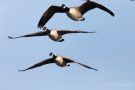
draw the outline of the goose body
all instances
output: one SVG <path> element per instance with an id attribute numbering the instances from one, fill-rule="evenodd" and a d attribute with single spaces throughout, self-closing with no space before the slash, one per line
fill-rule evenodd
<path id="1" fill-rule="evenodd" d="M 43 36 L 47 36 L 52 40 L 57 42 L 61 42 L 65 40 L 61 37 L 65 34 L 78 33 L 97 33 L 93 31 L 91 32 L 76 30 L 60 30 L 52 29 L 48 29 L 45 27 L 42 29 L 45 31 L 41 31 L 33 33 L 20 36 L 16 37 L 7 36 L 9 37 L 7 38 L 13 39 L 25 37 L 30 37 Z"/>
<path id="2" fill-rule="evenodd" d="M 64 59 L 65 58 L 61 56 L 57 56 L 57 58 L 55 58 L 55 62 L 58 66 L 63 67 L 64 67 L 68 64 L 67 63 Z"/>
<path id="3" fill-rule="evenodd" d="M 43 27 L 52 17 L 55 13 L 66 13 L 66 15 L 70 18 L 75 21 L 82 21 L 86 19 L 82 16 L 86 13 L 86 12 L 95 8 L 99 8 L 99 9 L 103 10 L 108 13 L 112 16 L 114 16 L 114 13 L 110 10 L 104 6 L 98 3 L 88 0 L 87 1 L 80 5 L 75 7 L 69 7 L 65 6 L 65 4 L 60 5 L 62 6 L 55 6 L 53 5 L 48 8 L 44 13 L 38 23 L 38 26 L 36 27 L 42 28 L 43 28 Z"/>
<path id="4" fill-rule="evenodd" d="M 59 34 L 57 30 L 51 30 L 49 34 L 48 33 L 49 38 L 53 40 L 54 41 L 59 41 L 62 37 L 63 36 Z"/>
<path id="5" fill-rule="evenodd" d="M 69 12 L 66 13 L 68 17 L 75 21 L 80 21 L 82 19 L 82 15 L 79 11 L 79 8 L 71 7 L 69 11 Z"/>
<path id="6" fill-rule="evenodd" d="M 80 65 L 86 68 L 91 69 L 97 71 L 97 69 L 91 67 L 84 64 L 78 62 L 70 59 L 68 58 L 62 57 L 64 56 L 59 56 L 55 55 L 52 53 L 48 54 L 53 57 L 51 58 L 49 58 L 44 60 L 29 67 L 23 70 L 18 70 L 21 71 L 26 71 L 30 69 L 33 69 L 39 67 L 43 65 L 54 63 L 59 66 L 62 67 L 71 66 L 67 63 L 75 63 Z"/>

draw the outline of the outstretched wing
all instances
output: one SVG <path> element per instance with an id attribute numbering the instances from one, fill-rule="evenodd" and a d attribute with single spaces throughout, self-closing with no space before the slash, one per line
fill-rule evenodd
<path id="1" fill-rule="evenodd" d="M 68 62 L 66 63 L 76 63 L 80 65 L 89 69 L 92 69 L 96 71 L 98 70 L 96 69 L 86 65 L 73 60 L 67 58 L 63 58 Z"/>
<path id="2" fill-rule="evenodd" d="M 114 16 L 114 13 L 110 10 L 104 6 L 95 2 L 89 1 L 88 1 L 84 3 L 79 7 L 80 9 L 82 14 L 84 14 L 88 11 L 95 8 L 99 8 L 107 12 L 111 15 Z"/>
<path id="3" fill-rule="evenodd" d="M 62 35 L 72 33 L 96 33 L 94 32 L 90 32 L 78 30 L 58 30 L 58 33 Z"/>
<path id="4" fill-rule="evenodd" d="M 53 6 L 53 5 L 49 7 L 44 13 L 39 21 L 38 26 L 36 27 L 42 28 L 49 20 L 55 13 L 64 13 L 65 11 L 62 7 L 58 6 Z"/>
<path id="5" fill-rule="evenodd" d="M 93 69 L 93 70 L 97 71 L 97 69 L 91 67 L 81 63 L 77 62 L 76 63 L 78 64 L 89 69 Z"/>
<path id="6" fill-rule="evenodd" d="M 8 36 L 9 39 L 14 39 L 24 37 L 32 37 L 39 36 L 43 36 L 47 35 L 47 32 L 45 31 L 39 31 L 41 32 L 36 32 L 29 34 L 24 35 L 15 37 Z"/>
<path id="7" fill-rule="evenodd" d="M 24 71 L 38 67 L 39 67 L 46 64 L 54 63 L 53 58 L 48 58 L 50 59 L 44 60 L 42 61 L 33 65 L 28 68 L 23 70 L 18 70 L 20 71 Z"/>

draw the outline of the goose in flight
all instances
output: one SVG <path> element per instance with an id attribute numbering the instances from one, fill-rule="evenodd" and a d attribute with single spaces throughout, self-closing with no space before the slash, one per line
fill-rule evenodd
<path id="1" fill-rule="evenodd" d="M 107 12 L 111 15 L 114 16 L 114 13 L 110 10 L 104 6 L 98 3 L 94 2 L 90 0 L 87 0 L 87 1 L 80 5 L 81 6 L 73 7 L 69 7 L 65 6 L 65 4 L 60 5 L 62 6 L 55 6 L 53 5 L 48 8 L 44 13 L 39 21 L 38 25 L 36 26 L 39 28 L 43 28 L 43 27 L 55 13 L 66 13 L 68 17 L 75 21 L 82 21 L 86 19 L 82 16 L 86 13 L 86 12 L 95 8 L 98 8 L 103 10 Z"/>
<path id="2" fill-rule="evenodd" d="M 97 71 L 97 69 L 91 67 L 83 64 L 81 63 L 70 59 L 62 56 L 59 56 L 55 55 L 51 52 L 49 55 L 53 57 L 51 58 L 49 58 L 35 64 L 23 70 L 18 70 L 21 71 L 25 71 L 39 67 L 43 65 L 54 63 L 59 66 L 62 67 L 71 66 L 67 63 L 76 63 L 80 65 L 89 69 L 93 69 L 93 70 Z"/>
<path id="3" fill-rule="evenodd" d="M 48 27 L 43 27 L 45 28 L 41 28 L 45 31 L 41 31 L 33 33 L 20 36 L 16 37 L 14 37 L 8 36 L 9 39 L 13 39 L 25 37 L 30 37 L 43 36 L 48 36 L 51 40 L 59 42 L 65 41 L 64 40 L 62 37 L 62 35 L 66 34 L 77 33 L 97 33 L 94 31 L 90 32 L 77 30 L 61 30 L 51 29 L 46 28 Z"/>

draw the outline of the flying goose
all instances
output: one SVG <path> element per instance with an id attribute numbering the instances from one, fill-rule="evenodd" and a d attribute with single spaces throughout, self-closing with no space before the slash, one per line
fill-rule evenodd
<path id="1" fill-rule="evenodd" d="M 107 12 L 111 15 L 114 16 L 114 13 L 110 10 L 106 8 L 106 7 L 102 5 L 97 3 L 90 0 L 87 0 L 87 1 L 79 6 L 75 7 L 69 7 L 65 6 L 65 4 L 60 5 L 62 6 L 55 6 L 53 5 L 48 8 L 44 13 L 39 21 L 38 26 L 36 27 L 42 28 L 49 20 L 55 13 L 66 13 L 68 17 L 75 21 L 82 21 L 86 19 L 82 16 L 86 13 L 86 12 L 95 8 L 98 8 L 103 10 Z"/>
<path id="2" fill-rule="evenodd" d="M 97 69 L 91 67 L 78 62 L 70 59 L 68 58 L 66 58 L 62 56 L 58 56 L 54 55 L 52 52 L 48 55 L 52 56 L 52 58 L 49 58 L 44 60 L 29 67 L 23 70 L 18 70 L 21 71 L 26 71 L 30 69 L 31 69 L 42 66 L 42 65 L 54 63 L 59 66 L 62 67 L 71 66 L 67 63 L 76 63 L 80 65 L 89 69 L 93 69 L 93 70 L 97 71 Z"/>
<path id="3" fill-rule="evenodd" d="M 14 39 L 24 37 L 29 37 L 42 36 L 47 36 L 54 41 L 56 41 L 60 42 L 64 41 L 64 38 L 63 40 L 62 35 L 66 34 L 77 33 L 97 33 L 94 31 L 90 32 L 77 30 L 71 30 L 73 31 L 69 30 L 61 30 L 51 29 L 46 28 L 48 27 L 43 27 L 45 28 L 41 28 L 45 31 L 41 31 L 33 33 L 20 36 L 16 37 L 14 37 L 8 36 L 9 39 Z"/>

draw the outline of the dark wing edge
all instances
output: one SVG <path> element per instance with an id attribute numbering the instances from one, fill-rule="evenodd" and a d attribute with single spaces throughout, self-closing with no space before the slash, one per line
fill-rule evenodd
<path id="1" fill-rule="evenodd" d="M 13 39 L 25 37 L 31 37 L 40 36 L 44 36 L 48 34 L 44 31 L 39 31 L 41 32 L 36 32 L 29 34 L 24 35 L 15 37 L 9 36 L 8 37 L 9 39 Z"/>
<path id="2" fill-rule="evenodd" d="M 86 13 L 88 10 L 93 9 L 96 7 L 90 2 L 92 1 L 86 1 L 88 2 L 83 2 L 85 3 L 81 4 L 79 8 L 81 13 L 82 13 L 82 15 Z"/>
<path id="3" fill-rule="evenodd" d="M 62 35 L 66 34 L 75 33 L 96 33 L 94 31 L 90 32 L 78 30 L 58 30 L 58 33 Z"/>
<path id="4" fill-rule="evenodd" d="M 82 14 L 84 14 L 88 11 L 95 8 L 99 8 L 107 12 L 111 15 L 114 16 L 114 13 L 110 10 L 104 6 L 95 2 L 91 1 L 88 1 L 84 3 L 78 8 L 80 9 Z"/>
<path id="5" fill-rule="evenodd" d="M 81 63 L 77 62 L 76 63 L 89 69 L 91 69 L 97 71 L 99 70 L 96 69 L 91 67 Z"/>
<path id="6" fill-rule="evenodd" d="M 44 60 L 38 63 L 33 65 L 28 68 L 23 70 L 19 70 L 19 72 L 26 71 L 30 69 L 31 69 L 42 66 L 43 65 L 47 64 L 54 63 L 53 58 L 49 58 L 49 59 Z"/>
<path id="7" fill-rule="evenodd" d="M 59 12 L 60 13 L 64 13 L 65 11 L 62 7 L 58 6 L 53 6 L 53 5 L 49 7 L 44 13 L 38 23 L 37 27 L 39 28 L 43 28 L 43 27 L 49 20 L 54 14 Z"/>
<path id="8" fill-rule="evenodd" d="M 112 16 L 115 16 L 115 14 L 110 10 L 104 6 L 100 4 L 97 4 L 97 7 L 107 12 Z"/>
<path id="9" fill-rule="evenodd" d="M 69 63 L 76 63 L 80 65 L 89 69 L 91 69 L 97 71 L 99 70 L 96 69 L 91 67 L 81 63 L 77 62 L 77 61 L 66 58 L 63 58 Z"/>

